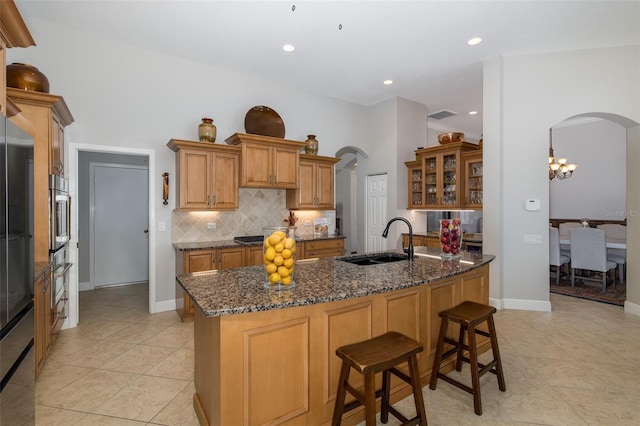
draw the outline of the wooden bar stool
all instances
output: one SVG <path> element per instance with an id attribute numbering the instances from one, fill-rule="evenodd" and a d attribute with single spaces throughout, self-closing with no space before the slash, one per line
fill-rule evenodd
<path id="1" fill-rule="evenodd" d="M 438 377 L 473 395 L 474 401 L 474 410 L 477 415 L 482 415 L 480 383 L 479 378 L 489 371 L 497 375 L 499 389 L 504 392 L 506 388 L 499 351 L 493 315 L 497 310 L 490 306 L 470 301 L 465 301 L 454 307 L 443 311 L 438 314 L 442 319 L 429 388 L 435 391 Z M 461 371 L 463 361 L 469 363 L 471 368 L 472 387 L 471 388 L 439 372 L 441 362 L 456 354 L 456 370 Z M 490 338 L 493 355 L 493 360 L 486 365 L 479 363 L 475 335 L 478 334 Z M 457 322 L 460 326 L 458 341 L 446 337 L 449 321 Z M 488 333 L 475 327 L 486 321 L 488 325 Z M 443 354 L 445 343 L 453 345 L 452 349 Z M 465 330 L 468 336 L 468 345 L 464 345 Z M 469 354 L 468 358 L 463 355 L 466 349 Z"/>
<path id="2" fill-rule="evenodd" d="M 389 413 L 401 421 L 403 425 L 427 425 L 426 412 L 423 400 L 416 355 L 423 350 L 422 344 L 397 332 L 388 332 L 380 336 L 364 341 L 340 347 L 336 351 L 336 355 L 342 359 L 342 364 L 333 416 L 332 426 L 337 426 L 341 424 L 343 414 L 361 405 L 365 406 L 366 426 L 376 426 L 376 398 L 381 397 L 381 423 L 387 423 Z M 390 372 L 412 386 L 417 415 L 409 420 L 389 404 L 390 382 Z M 348 381 L 351 367 L 364 376 L 364 393 L 351 386 Z M 375 374 L 382 371 L 382 389 L 375 390 Z M 408 362 L 409 370 L 409 376 L 396 368 L 397 364 Z M 357 399 L 348 404 L 344 403 L 347 391 Z"/>

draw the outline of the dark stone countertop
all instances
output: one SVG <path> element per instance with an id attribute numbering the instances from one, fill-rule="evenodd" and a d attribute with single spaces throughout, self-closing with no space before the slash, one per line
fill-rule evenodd
<path id="1" fill-rule="evenodd" d="M 223 240 L 221 241 L 189 242 L 181 243 L 173 243 L 173 248 L 180 251 L 191 250 L 237 247 L 257 245 L 261 245 L 262 242 L 243 243 L 232 240 Z M 306 235 L 296 236 L 296 241 L 310 241 L 332 239 L 342 239 L 346 238 L 345 236 L 337 235 L 320 236 Z"/>
<path id="2" fill-rule="evenodd" d="M 263 266 L 255 266 L 222 270 L 205 271 L 177 276 L 177 281 L 189 294 L 199 309 L 208 317 L 230 315 L 295 307 L 348 299 L 383 293 L 433 282 L 478 268 L 492 261 L 495 256 L 464 252 L 460 260 L 444 261 L 439 256 L 441 250 L 424 247 L 415 247 L 416 256 L 413 262 L 403 261 L 377 265 L 361 266 L 341 261 L 339 257 L 296 261 L 294 287 L 277 290 L 264 287 L 266 276 Z"/>

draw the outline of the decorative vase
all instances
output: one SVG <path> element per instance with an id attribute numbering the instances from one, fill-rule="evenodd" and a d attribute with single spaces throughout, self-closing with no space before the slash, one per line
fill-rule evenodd
<path id="1" fill-rule="evenodd" d="M 305 154 L 313 155 L 317 155 L 318 151 L 318 142 L 315 135 L 308 135 L 305 144 L 304 151 L 305 149 Z"/>
<path id="2" fill-rule="evenodd" d="M 440 219 L 440 228 L 441 258 L 446 259 L 453 259 L 461 257 L 461 251 L 463 236 L 463 231 L 461 225 L 461 221 L 458 217 L 453 219 Z"/>
<path id="3" fill-rule="evenodd" d="M 217 131 L 216 127 L 213 123 L 213 119 L 204 117 L 206 118 L 202 118 L 202 123 L 199 124 L 198 129 L 199 140 L 202 142 L 206 142 L 215 143 Z"/>
<path id="4" fill-rule="evenodd" d="M 34 66 L 21 63 L 13 63 L 6 66 L 6 85 L 9 87 L 20 89 L 45 93 L 49 93 L 49 82 L 46 76 Z"/>
<path id="5" fill-rule="evenodd" d="M 263 245 L 264 253 L 263 259 L 266 276 L 266 281 L 263 288 L 274 289 L 285 289 L 295 286 L 294 276 L 296 244 L 295 235 L 296 227 L 273 226 L 273 227 L 263 227 L 264 241 Z"/>

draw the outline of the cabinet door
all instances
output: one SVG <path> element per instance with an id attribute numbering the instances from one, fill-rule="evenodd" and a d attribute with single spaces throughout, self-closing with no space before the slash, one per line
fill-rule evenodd
<path id="1" fill-rule="evenodd" d="M 255 246 L 250 246 L 245 249 L 247 254 L 246 259 L 244 266 L 254 266 L 263 264 L 263 245 L 257 245 Z"/>
<path id="2" fill-rule="evenodd" d="M 270 187 L 273 180 L 271 169 L 271 147 L 264 144 L 247 143 L 243 144 L 242 161 L 242 169 L 241 186 L 246 187 Z"/>
<path id="3" fill-rule="evenodd" d="M 243 247 L 235 247 L 229 248 L 219 249 L 219 260 L 218 269 L 226 269 L 242 267 L 243 265 Z"/>
<path id="4" fill-rule="evenodd" d="M 407 183 L 408 187 L 408 209 L 419 209 L 424 208 L 424 189 L 423 180 L 422 161 L 413 161 L 411 162 L 406 162 L 408 174 L 408 179 Z"/>
<path id="5" fill-rule="evenodd" d="M 442 192 L 441 205 L 448 208 L 460 207 L 462 198 L 460 190 L 463 183 L 462 179 L 460 159 L 460 152 L 456 150 L 451 152 L 443 153 L 441 161 L 442 163 L 442 171 L 440 185 Z"/>
<path id="6" fill-rule="evenodd" d="M 314 209 L 315 205 L 316 195 L 314 174 L 316 168 L 314 163 L 306 161 L 300 161 L 299 169 L 300 181 L 300 185 L 299 189 L 295 191 L 297 199 L 295 204 L 286 206 L 290 208 L 303 208 Z"/>
<path id="7" fill-rule="evenodd" d="M 316 208 L 326 210 L 335 209 L 334 200 L 334 166 L 326 164 L 318 163 L 315 168 L 316 172 L 315 177 Z"/>
<path id="8" fill-rule="evenodd" d="M 52 322 L 51 295 L 51 280 L 50 273 L 48 270 L 34 282 L 35 295 L 34 300 L 34 309 L 35 313 L 34 326 L 35 364 L 35 375 L 37 376 L 44 365 L 44 363 L 51 346 L 51 328 Z"/>
<path id="9" fill-rule="evenodd" d="M 273 186 L 276 188 L 299 188 L 299 183 L 298 173 L 299 165 L 299 152 L 297 148 L 274 146 L 272 149 L 272 166 Z"/>
<path id="10" fill-rule="evenodd" d="M 473 154 L 475 155 L 464 156 L 464 171 L 465 193 L 465 208 L 481 209 L 483 202 L 483 169 L 482 154 Z"/>
<path id="11" fill-rule="evenodd" d="M 211 200 L 210 200 L 212 208 L 219 210 L 229 209 L 231 210 L 239 208 L 239 154 L 231 153 L 217 153 L 212 154 L 211 169 L 211 181 L 210 186 L 212 189 Z"/>
<path id="12" fill-rule="evenodd" d="M 423 156 L 424 186 L 425 207 L 436 207 L 440 206 L 440 202 L 442 195 L 442 188 L 439 182 L 439 172 L 442 168 L 440 156 L 437 155 Z"/>
<path id="13" fill-rule="evenodd" d="M 178 174 L 179 178 L 179 208 L 208 209 L 210 204 L 210 192 L 209 187 L 211 179 L 209 174 L 210 170 L 209 164 L 211 160 L 210 153 L 202 150 L 181 149 L 179 153 L 179 170 Z"/>
<path id="14" fill-rule="evenodd" d="M 193 250 L 188 252 L 188 267 L 185 261 L 185 273 L 190 273 L 216 269 L 216 254 L 215 250 L 211 249 L 205 250 Z"/>

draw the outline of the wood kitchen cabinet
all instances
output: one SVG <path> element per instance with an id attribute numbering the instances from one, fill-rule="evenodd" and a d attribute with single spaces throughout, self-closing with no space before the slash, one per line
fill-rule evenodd
<path id="1" fill-rule="evenodd" d="M 198 142 L 171 139 L 167 145 L 171 149 L 176 152 L 176 210 L 180 211 L 201 210 L 233 210 L 239 208 L 239 181 L 240 149 L 236 147 Z"/>
<path id="2" fill-rule="evenodd" d="M 52 344 L 52 340 L 51 327 L 53 319 L 51 306 L 52 296 L 52 291 L 51 268 L 47 267 L 34 279 L 34 314 L 35 312 L 34 327 L 35 377 L 38 376 L 44 364 Z"/>
<path id="3" fill-rule="evenodd" d="M 304 248 L 304 259 L 317 258 L 321 258 L 337 256 L 344 256 L 344 238 L 336 238 L 334 239 L 312 240 L 305 241 Z"/>
<path id="4" fill-rule="evenodd" d="M 483 201 L 483 162 L 482 151 L 476 152 L 471 151 L 463 153 L 464 169 L 465 198 L 464 202 L 465 208 L 476 209 L 482 209 Z"/>
<path id="5" fill-rule="evenodd" d="M 250 266 L 263 265 L 263 245 L 262 244 L 258 245 L 254 245 L 245 247 L 245 257 L 244 266 Z"/>
<path id="6" fill-rule="evenodd" d="M 335 173 L 334 166 L 340 159 L 337 158 L 300 154 L 299 171 L 300 184 L 298 189 L 288 189 L 286 195 L 286 208 L 291 209 L 320 210 L 331 210 L 335 209 L 334 196 L 334 179 Z"/>
<path id="7" fill-rule="evenodd" d="M 292 141 L 279 138 L 258 135 L 237 133 L 226 139 L 227 145 L 241 145 L 241 168 L 240 187 L 255 188 L 298 189 L 300 184 L 299 175 L 299 152 L 304 146 L 303 142 Z"/>
<path id="8" fill-rule="evenodd" d="M 421 235 L 413 235 L 413 243 L 414 247 L 419 246 L 424 246 L 432 248 L 440 248 L 440 243 L 439 238 L 435 236 Z M 407 248 L 409 244 L 409 238 L 408 234 L 404 233 L 402 234 L 403 242 L 403 247 Z"/>
<path id="9" fill-rule="evenodd" d="M 215 248 L 198 250 L 184 250 L 181 256 L 176 256 L 177 265 L 176 266 L 176 274 L 199 272 L 210 270 L 235 268 L 244 266 L 244 247 Z M 178 294 L 183 294 L 183 304 L 182 308 L 177 309 L 178 313 L 183 321 L 193 317 L 195 307 L 189 295 L 181 287 L 177 285 Z"/>
<path id="10" fill-rule="evenodd" d="M 6 88 L 7 97 L 20 109 L 20 113 L 10 118 L 16 124 L 32 136 L 34 141 L 34 257 L 36 262 L 49 261 L 49 174 L 63 175 L 65 171 L 64 166 L 64 128 L 75 121 L 63 98 L 56 95 L 11 88 Z"/>
<path id="11" fill-rule="evenodd" d="M 424 202 L 421 208 L 428 209 L 449 209 L 462 208 L 464 204 L 464 197 L 465 191 L 463 153 L 471 151 L 479 152 L 478 145 L 465 142 L 458 142 L 417 150 L 416 154 L 422 159 L 422 175 L 423 183 L 422 190 Z M 414 182 L 407 182 L 412 187 Z"/>

